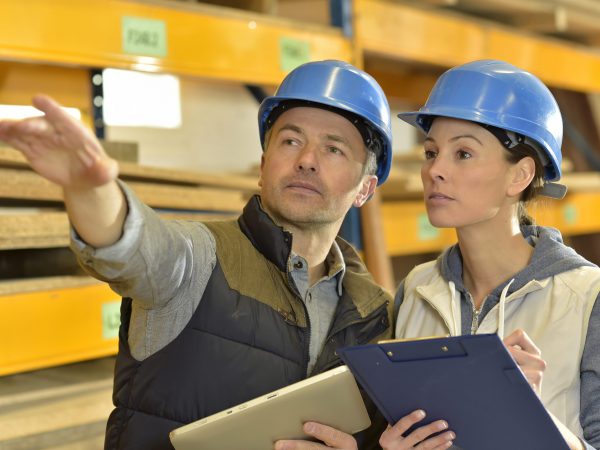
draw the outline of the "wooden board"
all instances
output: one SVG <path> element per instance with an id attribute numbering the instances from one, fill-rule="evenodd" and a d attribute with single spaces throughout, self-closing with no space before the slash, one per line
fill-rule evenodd
<path id="1" fill-rule="evenodd" d="M 114 365 L 114 357 L 54 368 L 19 374 L 0 377 L 0 449 L 7 450 L 39 449 L 68 450 L 100 449 L 103 445 L 106 421 L 112 408 L 111 401 Z"/>
<path id="2" fill-rule="evenodd" d="M 66 213 L 62 212 L 41 212 L 39 213 L 13 214 L 0 214 L 0 250 L 10 249 L 31 248 L 48 248 L 69 246 L 69 225 Z"/>
<path id="3" fill-rule="evenodd" d="M 168 169 L 157 167 L 139 165 L 134 163 L 124 162 L 119 162 L 120 172 L 120 177 L 124 180 L 139 180 L 161 182 L 165 182 L 175 184 L 208 186 L 226 188 L 251 192 L 258 192 L 258 177 L 255 175 L 246 175 L 232 174 L 225 172 L 221 173 L 180 170 L 181 169 Z M 23 155 L 18 151 L 9 147 L 4 147 L 0 146 L 0 167 L 29 169 L 29 165 Z"/>
<path id="4" fill-rule="evenodd" d="M 130 182 L 128 184 L 145 203 L 152 207 L 160 208 L 207 211 L 241 211 L 245 204 L 248 196 L 243 191 L 205 187 L 189 186 L 178 186 L 154 183 Z M 0 184 L 0 199 L 51 202 L 62 202 L 62 189 L 56 185 L 29 170 L 0 168 L 0 178 L 4 182 Z"/>
<path id="5" fill-rule="evenodd" d="M 69 224 L 67 215 L 65 211 L 45 212 L 30 212 L 30 208 L 23 213 L 17 213 L 17 207 L 14 213 L 7 213 L 0 210 L 0 250 L 36 248 L 46 248 L 67 247 L 69 243 Z M 208 221 L 229 219 L 237 217 L 237 212 L 229 214 L 220 214 L 196 213 L 192 212 L 186 213 L 171 212 L 162 214 L 159 210 L 159 214 L 162 218 L 170 220 Z"/>

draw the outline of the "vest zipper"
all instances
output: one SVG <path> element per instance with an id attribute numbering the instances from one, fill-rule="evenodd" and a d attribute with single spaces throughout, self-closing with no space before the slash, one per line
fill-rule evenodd
<path id="1" fill-rule="evenodd" d="M 287 277 L 286 278 L 287 284 L 291 291 L 295 293 L 296 297 L 300 302 L 304 311 L 307 326 L 303 334 L 304 334 L 305 342 L 303 360 L 303 364 L 305 368 L 305 377 L 308 377 L 308 366 L 310 359 L 310 340 L 311 326 L 310 319 L 307 308 L 297 288 L 289 271 L 286 270 Z M 289 260 L 286 266 L 287 268 L 289 265 Z"/>
<path id="2" fill-rule="evenodd" d="M 325 340 L 325 344 L 333 339 L 334 335 L 343 329 L 362 323 L 370 321 L 375 316 L 381 315 L 381 310 L 387 311 L 388 302 L 385 302 L 375 310 L 367 316 L 363 318 L 352 321 L 345 324 L 341 327 L 337 327 L 334 331 L 333 328 Z M 329 369 L 340 365 L 339 357 L 319 368 L 319 374 Z M 370 336 L 368 341 L 363 342 L 357 342 L 352 345 L 364 345 L 374 336 Z M 377 333 L 374 334 L 375 336 L 381 334 L 382 330 L 376 329 Z M 385 320 L 387 317 L 387 312 L 382 316 L 382 320 Z M 337 352 L 335 350 L 333 355 L 337 356 Z"/>
<path id="3" fill-rule="evenodd" d="M 374 316 L 379 314 L 382 309 L 387 309 L 388 303 L 389 302 L 385 302 L 367 316 L 347 323 L 343 324 L 343 326 L 339 326 L 331 330 L 327 337 L 327 341 L 328 340 L 341 330 L 357 324 L 369 321 Z M 360 346 L 360 343 L 355 344 Z"/>

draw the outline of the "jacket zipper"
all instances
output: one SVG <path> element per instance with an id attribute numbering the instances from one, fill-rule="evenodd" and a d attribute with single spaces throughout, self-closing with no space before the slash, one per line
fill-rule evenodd
<path id="1" fill-rule="evenodd" d="M 487 299 L 487 297 L 484 299 L 479 309 L 476 308 L 471 294 L 467 292 L 468 297 L 472 310 L 472 317 L 470 334 L 472 335 L 475 334 L 479 326 L 479 317 L 482 311 L 484 305 Z"/>
<path id="2" fill-rule="evenodd" d="M 331 340 L 335 334 L 342 330 L 351 326 L 370 321 L 375 316 L 380 315 L 382 309 L 386 310 L 389 302 L 386 302 L 372 312 L 367 316 L 363 318 L 349 322 L 342 327 L 338 327 L 335 331 L 333 329 L 327 337 L 326 342 Z M 339 365 L 340 363 L 339 359 L 331 362 L 318 369 L 322 372 Z M 353 345 L 363 345 L 363 342 L 357 342 Z M 387 317 L 387 313 L 381 317 L 383 318 Z M 334 352 L 335 356 L 337 356 L 337 352 Z"/>
<path id="3" fill-rule="evenodd" d="M 373 318 L 371 317 L 378 315 L 382 309 L 387 309 L 388 303 L 387 301 L 381 305 L 367 316 L 347 323 L 340 327 L 338 326 L 335 330 L 331 330 L 330 334 L 326 337 L 328 341 L 332 336 L 336 334 L 343 329 L 344 329 L 357 324 L 367 322 Z M 356 344 L 359 345 L 359 343 Z"/>
<path id="4" fill-rule="evenodd" d="M 304 346 L 303 364 L 305 368 L 305 377 L 309 376 L 308 375 L 308 367 L 310 359 L 310 340 L 311 326 L 310 319 L 307 308 L 294 282 L 290 272 L 286 270 L 287 274 L 286 280 L 290 289 L 295 293 L 296 297 L 300 302 L 304 311 L 305 318 L 307 324 L 306 329 L 303 334 L 304 334 L 305 345 Z M 288 263 L 289 266 L 289 260 Z"/>

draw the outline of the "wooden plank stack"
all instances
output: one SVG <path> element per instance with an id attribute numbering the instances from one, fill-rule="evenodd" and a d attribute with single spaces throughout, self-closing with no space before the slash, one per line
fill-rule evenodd
<path id="1" fill-rule="evenodd" d="M 87 317 L 92 300 L 82 298 L 80 307 L 76 306 L 77 293 L 96 285 L 94 295 L 98 304 L 98 320 L 102 321 L 102 310 L 108 302 L 114 310 L 118 297 L 104 285 L 83 275 L 73 256 L 67 249 L 69 242 L 69 225 L 62 201 L 62 190 L 32 171 L 22 155 L 13 149 L 0 146 L 0 257 L 0 340 L 5 351 L 0 352 L 0 375 L 35 369 L 97 356 L 104 356 L 116 350 L 116 338 L 112 335 L 109 340 L 101 336 L 102 326 L 97 326 L 96 337 L 72 335 L 72 342 L 90 342 L 89 348 L 72 347 L 69 339 L 62 340 L 63 344 L 53 344 L 62 348 L 51 348 L 47 346 L 20 348 L 24 341 L 14 336 L 15 330 L 10 325 L 18 313 L 24 334 L 29 329 L 40 329 L 39 324 L 27 322 L 40 313 L 49 321 L 56 320 L 56 328 L 67 328 L 60 333 L 69 333 L 70 323 L 84 320 L 83 315 Z M 204 173 L 142 166 L 129 162 L 120 162 L 120 178 L 127 182 L 144 202 L 154 208 L 167 219 L 208 220 L 237 216 L 250 196 L 258 190 L 257 177 L 228 174 Z M 67 302 L 74 311 L 62 311 Z M 50 301 L 51 297 L 63 300 Z"/>
<path id="2" fill-rule="evenodd" d="M 145 203 L 163 213 L 166 217 L 174 219 L 178 218 L 204 220 L 234 216 L 240 212 L 250 195 L 256 192 L 258 188 L 256 177 L 243 175 L 206 173 L 143 166 L 128 162 L 120 162 L 120 178 L 127 182 Z M 60 188 L 30 170 L 23 156 L 16 150 L 0 146 L 0 225 L 0 249 L 10 249 L 60 247 L 68 245 L 68 222 L 62 204 L 62 192 Z"/>
<path id="3" fill-rule="evenodd" d="M 113 362 L 110 356 L 116 354 L 120 298 L 106 285 L 83 274 L 69 249 L 69 224 L 62 200 L 62 190 L 33 172 L 19 151 L 0 146 L 0 448 L 8 450 L 30 449 L 79 450 L 102 448 L 106 420 L 112 407 L 111 403 Z M 166 219 L 207 220 L 238 216 L 248 198 L 258 190 L 257 177 L 175 170 L 141 166 L 131 162 L 120 162 L 120 176 L 144 202 L 154 208 Z"/>

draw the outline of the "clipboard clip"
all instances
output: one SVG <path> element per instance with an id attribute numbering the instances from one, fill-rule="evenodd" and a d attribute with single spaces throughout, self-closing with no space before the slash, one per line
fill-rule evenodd
<path id="1" fill-rule="evenodd" d="M 377 342 L 381 350 L 385 353 L 389 360 L 393 362 L 412 361 L 444 358 L 461 357 L 467 356 L 467 352 L 459 340 L 451 337 L 443 336 L 436 336 L 434 337 L 388 340 Z"/>
<path id="2" fill-rule="evenodd" d="M 424 340 L 441 339 L 451 337 L 449 336 L 451 335 L 448 334 L 444 335 L 430 336 L 424 337 L 402 338 L 391 339 L 381 340 L 376 343 L 380 344 L 386 344 L 402 342 L 407 342 Z"/>

